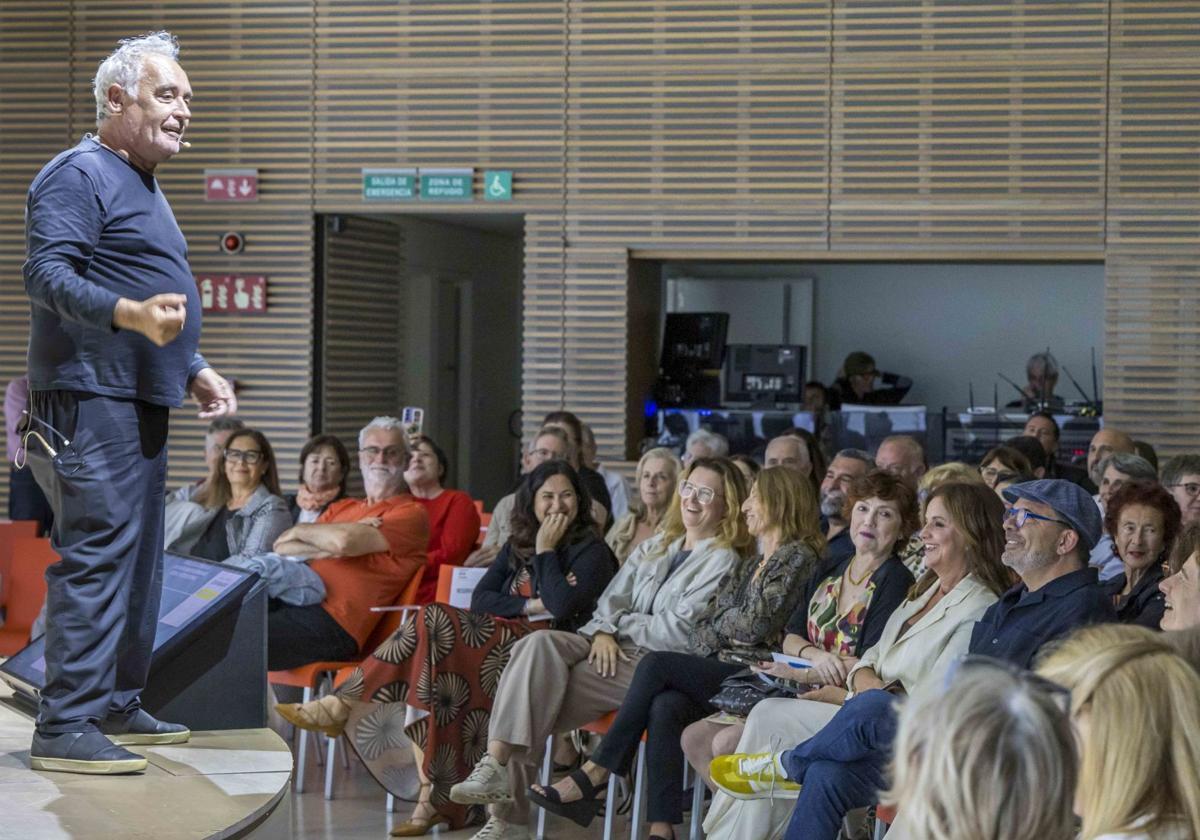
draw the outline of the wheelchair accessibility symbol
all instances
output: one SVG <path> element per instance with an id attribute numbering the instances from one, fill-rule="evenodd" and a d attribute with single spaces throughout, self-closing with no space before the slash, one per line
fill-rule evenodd
<path id="1" fill-rule="evenodd" d="M 512 171 L 485 171 L 483 180 L 485 200 L 494 201 L 512 201 Z"/>

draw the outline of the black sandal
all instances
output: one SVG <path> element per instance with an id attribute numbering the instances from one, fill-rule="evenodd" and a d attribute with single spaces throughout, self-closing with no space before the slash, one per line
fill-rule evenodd
<path id="1" fill-rule="evenodd" d="M 546 786 L 544 794 L 538 792 L 531 787 L 527 789 L 527 797 L 537 805 L 550 812 L 567 818 L 584 828 L 588 827 L 596 816 L 604 801 L 596 797 L 600 789 L 594 786 L 584 770 L 580 768 L 571 772 L 568 777 L 574 781 L 581 793 L 582 798 L 571 802 L 562 802 L 558 790 L 551 786 Z"/>

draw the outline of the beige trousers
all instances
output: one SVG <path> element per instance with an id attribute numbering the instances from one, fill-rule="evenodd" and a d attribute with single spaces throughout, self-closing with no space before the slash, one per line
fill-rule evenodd
<path id="1" fill-rule="evenodd" d="M 737 748 L 737 753 L 752 753 L 775 752 L 790 749 L 819 732 L 841 708 L 837 705 L 809 700 L 774 698 L 761 701 L 752 709 Z M 783 837 L 795 803 L 794 799 L 739 800 L 719 791 L 714 796 L 703 823 L 708 840 L 766 840 Z"/>
<path id="2" fill-rule="evenodd" d="M 509 822 L 523 823 L 528 821 L 529 807 L 525 794 L 528 785 L 536 780 L 547 737 L 578 728 L 619 707 L 627 692 L 642 653 L 640 649 L 622 646 L 629 662 L 619 661 L 616 674 L 610 677 L 600 677 L 587 661 L 591 646 L 590 640 L 575 633 L 555 630 L 539 630 L 520 639 L 514 646 L 510 660 L 502 675 L 494 702 L 489 729 L 489 740 L 499 740 L 514 747 L 508 766 L 509 780 L 514 802 L 490 806 L 491 813 Z"/>

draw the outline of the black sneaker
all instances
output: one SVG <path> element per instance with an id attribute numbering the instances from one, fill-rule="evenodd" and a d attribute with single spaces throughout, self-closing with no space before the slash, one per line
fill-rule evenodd
<path id="1" fill-rule="evenodd" d="M 139 709 L 131 715 L 120 717 L 110 716 L 100 725 L 100 731 L 110 739 L 113 744 L 122 745 L 159 745 L 185 743 L 190 739 L 190 730 L 184 725 L 159 721 L 143 709 Z"/>
<path id="2" fill-rule="evenodd" d="M 135 773 L 146 770 L 148 760 L 113 743 L 98 730 L 93 729 L 88 731 L 56 734 L 43 734 L 35 731 L 30 752 L 31 768 L 35 770 L 105 775 Z"/>

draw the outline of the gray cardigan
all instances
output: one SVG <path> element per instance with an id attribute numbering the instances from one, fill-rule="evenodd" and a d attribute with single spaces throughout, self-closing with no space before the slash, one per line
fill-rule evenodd
<path id="1" fill-rule="evenodd" d="M 663 545 L 664 535 L 658 534 L 639 545 L 601 595 L 591 620 L 577 632 L 590 637 L 601 631 L 615 635 L 620 643 L 654 651 L 693 652 L 691 638 L 693 626 L 714 597 L 722 577 L 740 560 L 734 549 L 717 545 L 715 539 L 702 540 L 696 543 L 690 555 L 668 579 L 667 575 L 672 558 L 682 549 L 684 537 L 680 537 L 667 546 Z"/>
<path id="2" fill-rule="evenodd" d="M 231 556 L 250 556 L 270 552 L 276 539 L 293 524 L 286 503 L 281 497 L 271 494 L 265 485 L 260 484 L 247 502 L 229 518 L 226 524 L 227 541 L 233 552 Z M 173 502 L 168 505 L 166 536 L 167 550 L 188 554 L 218 513 L 217 509 L 208 509 L 194 502 Z"/>

